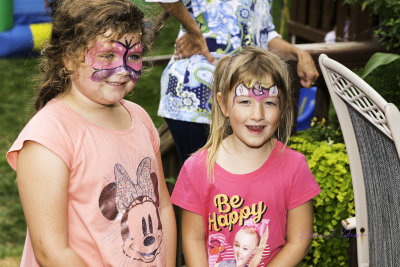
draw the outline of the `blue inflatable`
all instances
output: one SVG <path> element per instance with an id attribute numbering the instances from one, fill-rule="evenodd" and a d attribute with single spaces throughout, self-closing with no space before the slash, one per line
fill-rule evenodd
<path id="1" fill-rule="evenodd" d="M 317 87 L 313 86 L 315 87 L 307 88 L 300 88 L 299 102 L 298 109 L 297 127 L 296 130 L 299 131 L 304 130 L 310 128 L 312 119 L 313 119 L 314 115 L 315 105 L 315 101 L 316 97 Z"/>
<path id="2" fill-rule="evenodd" d="M 3 1 L 13 1 L 13 14 L 8 14 L 13 17 L 13 23 L 12 28 L 5 31 L 0 32 L 0 57 L 17 57 L 31 55 L 40 50 L 45 42 L 46 42 L 50 39 L 51 31 L 51 17 L 48 10 L 45 9 L 44 0 L 0 0 Z"/>

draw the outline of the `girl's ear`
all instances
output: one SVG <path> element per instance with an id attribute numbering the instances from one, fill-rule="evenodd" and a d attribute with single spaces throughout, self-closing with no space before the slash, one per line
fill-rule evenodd
<path id="1" fill-rule="evenodd" d="M 66 69 L 67 70 L 71 72 L 71 71 L 73 68 L 73 64 L 74 64 L 70 58 L 67 58 L 63 60 L 63 63 Z"/>
<path id="2" fill-rule="evenodd" d="M 220 108 L 222 112 L 225 117 L 229 117 L 229 115 L 226 108 L 223 98 L 222 94 L 223 93 L 219 92 L 217 94 L 217 101 Z"/>

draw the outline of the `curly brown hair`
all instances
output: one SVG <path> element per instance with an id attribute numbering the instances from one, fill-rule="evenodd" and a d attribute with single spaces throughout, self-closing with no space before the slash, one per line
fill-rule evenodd
<path id="1" fill-rule="evenodd" d="M 65 64 L 66 60 L 70 60 L 74 65 L 78 65 L 85 60 L 85 55 L 91 43 L 108 31 L 112 32 L 111 39 L 119 39 L 124 35 L 128 33 L 135 33 L 140 32 L 142 35 L 142 45 L 145 51 L 150 47 L 155 34 L 161 27 L 162 23 L 161 21 L 166 19 L 164 15 L 156 24 L 145 20 L 143 11 L 137 7 L 134 3 L 128 0 L 63 0 L 58 3 L 56 11 L 53 17 L 53 25 L 50 43 L 42 50 L 42 56 L 40 68 L 43 73 L 43 82 L 39 88 L 35 104 L 35 108 L 37 111 L 44 107 L 48 101 L 70 88 L 70 72 L 66 69 Z"/>

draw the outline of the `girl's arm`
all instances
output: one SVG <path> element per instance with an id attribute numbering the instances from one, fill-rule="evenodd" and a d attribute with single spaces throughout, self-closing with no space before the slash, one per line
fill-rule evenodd
<path id="1" fill-rule="evenodd" d="M 312 199 L 299 206 L 295 208 L 288 211 L 287 220 L 287 224 L 286 243 L 280 251 L 270 262 L 267 266 L 269 267 L 278 266 L 297 266 L 307 254 L 308 250 L 311 240 L 311 238 L 305 238 L 304 235 L 305 232 L 312 231 L 313 227 L 313 212 Z"/>
<path id="2" fill-rule="evenodd" d="M 86 266 L 82 259 L 70 247 L 68 241 L 68 228 L 67 219 L 68 197 L 69 170 L 64 162 L 55 154 L 43 146 L 33 141 L 26 141 L 18 156 L 17 169 L 17 181 L 19 193 L 35 256 L 41 266 Z"/>
<path id="3" fill-rule="evenodd" d="M 156 155 L 157 160 L 159 169 L 160 193 L 160 215 L 165 242 L 166 250 L 166 267 L 175 267 L 176 261 L 176 242 L 177 238 L 175 217 L 168 190 L 166 184 L 162 167 L 162 163 L 160 151 Z"/>
<path id="4" fill-rule="evenodd" d="M 207 267 L 208 265 L 207 255 L 206 248 L 206 242 L 204 226 L 203 220 L 201 215 L 186 210 L 182 210 L 182 233 L 183 249 L 185 260 L 186 266 L 191 267 Z"/>

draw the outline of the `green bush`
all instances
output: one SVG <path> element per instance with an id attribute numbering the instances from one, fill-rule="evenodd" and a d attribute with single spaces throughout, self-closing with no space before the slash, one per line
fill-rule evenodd
<path id="1" fill-rule="evenodd" d="M 383 64 L 376 68 L 365 77 L 363 79 L 381 95 L 386 101 L 395 104 L 400 110 L 400 60 L 398 59 L 388 64 Z M 360 69 L 355 72 L 360 75 L 362 74 L 364 69 Z"/>
<path id="2" fill-rule="evenodd" d="M 341 220 L 354 216 L 354 201 L 351 178 L 348 159 L 344 143 L 338 143 L 330 144 L 325 141 L 315 141 L 311 135 L 294 135 L 290 140 L 290 147 L 304 154 L 306 157 L 311 171 L 315 177 L 321 189 L 321 193 L 313 200 L 314 208 L 314 225 L 312 233 L 308 230 L 303 233 L 302 238 L 311 238 L 312 240 L 309 252 L 301 264 L 301 266 L 346 266 L 348 262 L 347 250 L 349 246 L 349 233 L 341 228 Z"/>
<path id="3" fill-rule="evenodd" d="M 327 119 L 323 118 L 320 120 L 315 116 L 311 122 L 311 127 L 304 131 L 299 131 L 295 136 L 302 136 L 302 137 L 312 141 L 312 142 L 317 141 L 326 141 L 330 144 L 337 143 L 344 143 L 343 137 L 338 120 L 335 112 L 334 117 L 331 115 L 327 124 Z"/>

